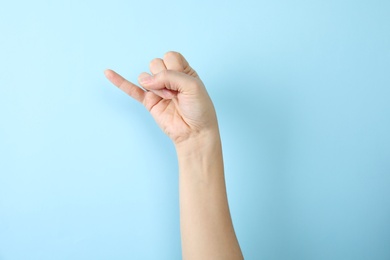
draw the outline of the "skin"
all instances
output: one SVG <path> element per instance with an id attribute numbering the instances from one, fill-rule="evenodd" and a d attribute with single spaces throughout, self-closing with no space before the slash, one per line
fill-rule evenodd
<path id="1" fill-rule="evenodd" d="M 228 204 L 225 183 L 221 142 L 215 109 L 203 83 L 196 72 L 181 54 L 176 52 L 169 52 L 164 55 L 163 59 L 157 58 L 150 62 L 150 73 L 141 73 L 138 79 L 140 87 L 130 82 L 112 70 L 106 70 L 105 75 L 113 84 L 145 106 L 161 129 L 168 135 L 175 145 L 179 166 L 180 221 L 181 231 L 182 255 L 184 260 L 200 259 L 204 260 L 211 259 L 244 259 L 233 227 Z"/>

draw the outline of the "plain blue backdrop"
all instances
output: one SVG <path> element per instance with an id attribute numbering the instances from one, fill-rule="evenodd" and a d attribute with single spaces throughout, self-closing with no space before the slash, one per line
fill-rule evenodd
<path id="1" fill-rule="evenodd" d="M 179 222 L 177 164 L 174 148 L 142 106 L 111 85 L 102 74 L 105 68 L 113 68 L 133 82 L 142 71 L 147 71 L 149 61 L 171 50 L 182 52 L 202 78 L 215 104 L 219 119 L 224 150 L 227 186 L 232 216 L 245 259 L 384 259 L 390 258 L 390 2 L 373 0 L 275 1 L 90 1 L 5 1 L 1 1 L 0 14 L 0 260 L 125 259 L 181 259 Z"/>

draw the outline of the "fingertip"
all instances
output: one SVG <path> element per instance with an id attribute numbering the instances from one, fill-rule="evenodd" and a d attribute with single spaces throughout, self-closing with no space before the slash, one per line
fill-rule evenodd
<path id="1" fill-rule="evenodd" d="M 111 69 L 105 69 L 104 72 L 105 76 L 109 79 L 112 78 L 112 77 L 114 73 Z"/>
<path id="2" fill-rule="evenodd" d="M 114 71 L 110 69 L 106 69 L 105 71 L 104 69 L 104 73 L 107 79 L 116 86 L 118 87 L 122 84 L 125 79 L 120 75 Z"/>

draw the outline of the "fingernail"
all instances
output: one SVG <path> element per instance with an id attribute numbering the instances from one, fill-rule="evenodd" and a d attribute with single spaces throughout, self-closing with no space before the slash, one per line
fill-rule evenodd
<path id="1" fill-rule="evenodd" d="M 153 77 L 149 75 L 145 75 L 143 76 L 139 79 L 140 83 L 144 84 L 149 83 L 151 82 L 152 78 Z"/>

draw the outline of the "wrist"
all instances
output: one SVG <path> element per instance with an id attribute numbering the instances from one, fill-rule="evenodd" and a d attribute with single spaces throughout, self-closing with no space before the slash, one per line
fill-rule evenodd
<path id="1" fill-rule="evenodd" d="M 178 157 L 196 156 L 205 155 L 221 150 L 221 143 L 219 131 L 218 127 L 202 131 L 182 141 L 174 143 Z"/>
<path id="2" fill-rule="evenodd" d="M 219 178 L 224 175 L 222 150 L 220 137 L 218 129 L 217 127 L 215 130 L 202 132 L 202 133 L 177 144 L 176 145 L 176 149 L 181 182 L 202 183 L 202 185 L 215 181 Z"/>

